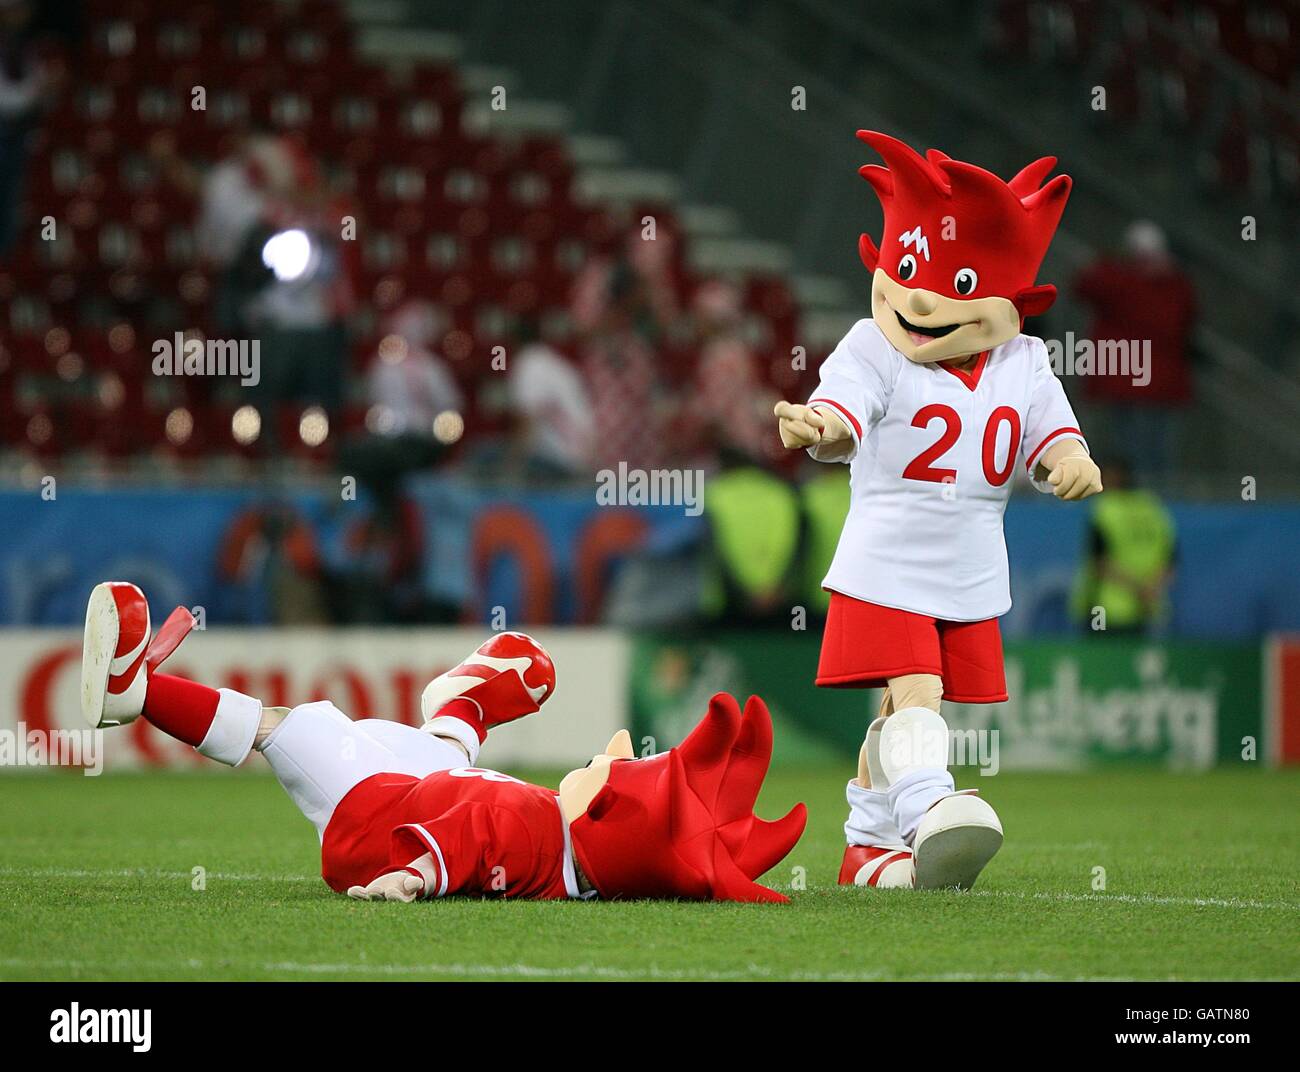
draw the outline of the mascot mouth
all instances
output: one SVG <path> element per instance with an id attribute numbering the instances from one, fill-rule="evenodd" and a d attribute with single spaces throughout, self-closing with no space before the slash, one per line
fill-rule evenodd
<path id="1" fill-rule="evenodd" d="M 894 310 L 900 324 L 913 338 L 914 343 L 920 341 L 915 337 L 920 336 L 926 339 L 941 338 L 951 333 L 964 325 L 960 323 L 931 327 L 922 326 L 913 324 L 904 318 L 901 314 Z"/>

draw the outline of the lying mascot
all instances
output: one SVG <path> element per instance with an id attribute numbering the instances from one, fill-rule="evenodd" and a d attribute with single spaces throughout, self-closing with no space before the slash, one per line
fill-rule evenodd
<path id="1" fill-rule="evenodd" d="M 752 696 L 742 711 L 730 695 L 715 695 L 705 716 L 681 746 L 638 760 L 624 729 L 586 766 L 566 774 L 557 792 L 473 765 L 490 728 L 537 712 L 556 689 L 555 669 L 545 649 L 523 633 L 499 633 L 425 688 L 422 728 L 380 719 L 351 720 L 327 700 L 293 707 L 266 707 L 250 696 L 157 672 L 194 624 L 190 611 L 178 607 L 151 640 L 148 603 L 140 589 L 125 582 L 107 582 L 92 590 L 86 617 L 81 684 L 82 711 L 92 727 L 125 725 L 140 717 L 220 763 L 239 765 L 253 750 L 263 754 L 288 795 L 314 825 L 321 840 L 323 878 L 332 889 L 359 899 L 407 901 L 453 895 L 537 898 L 668 898 L 781 903 L 789 899 L 755 880 L 786 857 L 805 829 L 806 811 L 802 803 L 777 822 L 761 821 L 752 810 L 769 764 L 773 742 L 771 718 L 763 702 Z"/>

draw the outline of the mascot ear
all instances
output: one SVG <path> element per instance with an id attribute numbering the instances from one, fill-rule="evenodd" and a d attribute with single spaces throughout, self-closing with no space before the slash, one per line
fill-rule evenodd
<path id="1" fill-rule="evenodd" d="M 620 729 L 610 740 L 603 753 L 621 759 L 634 759 L 635 755 L 630 735 L 627 729 Z"/>
<path id="2" fill-rule="evenodd" d="M 1055 286 L 1048 284 L 1020 289 L 1012 300 L 1022 319 L 1029 316 L 1041 315 L 1054 303 L 1057 293 Z"/>
<path id="3" fill-rule="evenodd" d="M 879 255 L 878 249 L 873 241 L 867 234 L 863 233 L 859 237 L 858 248 L 860 259 L 869 272 L 874 273 L 878 263 Z"/>

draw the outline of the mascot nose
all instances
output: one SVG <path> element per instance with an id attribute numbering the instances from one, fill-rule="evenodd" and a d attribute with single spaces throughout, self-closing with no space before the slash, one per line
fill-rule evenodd
<path id="1" fill-rule="evenodd" d="M 925 290 L 916 289 L 911 291 L 908 298 L 908 310 L 922 316 L 926 316 L 934 312 L 938 304 L 937 295 Z"/>

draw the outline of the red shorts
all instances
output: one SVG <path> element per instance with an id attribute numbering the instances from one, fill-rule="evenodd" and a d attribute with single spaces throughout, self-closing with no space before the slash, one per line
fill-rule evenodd
<path id="1" fill-rule="evenodd" d="M 942 678 L 944 700 L 969 703 L 994 703 L 1008 700 L 1000 634 L 996 618 L 972 622 L 947 621 L 908 611 L 886 607 L 832 592 L 820 656 L 816 684 L 827 687 L 883 687 L 889 678 L 909 674 L 935 674 Z"/>

